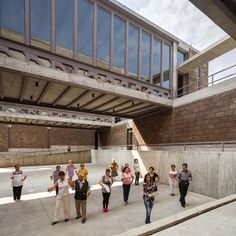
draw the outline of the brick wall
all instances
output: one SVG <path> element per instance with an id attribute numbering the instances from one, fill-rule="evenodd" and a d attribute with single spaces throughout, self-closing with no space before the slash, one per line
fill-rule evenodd
<path id="1" fill-rule="evenodd" d="M 145 143 L 147 144 L 164 143 L 187 142 L 221 141 L 225 141 L 236 140 L 236 89 L 217 95 L 204 100 L 198 101 L 167 111 L 154 115 L 134 120 L 136 126 Z"/>
<path id="2" fill-rule="evenodd" d="M 52 128 L 51 131 L 51 145 L 66 145 L 85 146 L 94 146 L 95 144 L 95 131 L 91 130 L 81 129 L 76 129 L 56 128 Z"/>
<path id="3" fill-rule="evenodd" d="M 3 152 L 8 151 L 8 128 L 6 124 L 0 124 L 0 152 Z"/>

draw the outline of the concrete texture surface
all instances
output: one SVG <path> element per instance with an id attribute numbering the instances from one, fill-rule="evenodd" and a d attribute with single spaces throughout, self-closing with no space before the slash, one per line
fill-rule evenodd
<path id="1" fill-rule="evenodd" d="M 134 158 L 138 158 L 142 169 L 144 174 L 150 166 L 153 166 L 161 178 L 161 182 L 168 185 L 168 174 L 171 164 L 175 164 L 178 170 L 180 170 L 182 163 L 187 162 L 194 178 L 193 179 L 190 184 L 190 190 L 197 193 L 206 195 L 215 198 L 221 198 L 236 193 L 236 182 L 235 178 L 232 178 L 234 172 L 234 168 L 236 164 L 236 152 L 205 152 L 183 151 L 141 151 L 131 150 L 133 151 L 125 150 L 100 150 L 96 151 L 92 151 L 92 162 L 101 165 L 106 165 L 106 163 L 110 163 L 111 158 L 113 158 L 119 163 L 129 162 L 132 167 Z"/>
<path id="2" fill-rule="evenodd" d="M 199 216 L 167 229 L 152 235 L 159 236 L 168 236 L 172 235 L 177 236 L 200 236 L 198 235 L 207 236 L 220 236 L 224 235 L 231 236 L 236 236 L 236 202 L 233 203 L 226 205 L 204 214 Z"/>
<path id="3" fill-rule="evenodd" d="M 54 193 L 49 194 L 45 197 L 40 197 L 40 191 L 46 189 L 51 182 L 48 177 L 52 169 L 48 166 L 32 167 L 23 168 L 23 170 L 28 168 L 29 177 L 28 181 L 32 183 L 33 189 L 27 181 L 23 190 L 23 202 L 14 202 L 6 204 L 2 203 L 6 195 L 11 198 L 11 188 L 7 178 L 9 175 L 9 169 L 2 168 L 0 175 L 1 187 L 1 191 L 6 193 L 0 198 L 0 222 L 1 236 L 11 236 L 18 235 L 19 231 L 23 235 L 44 235 L 48 234 L 52 235 L 84 235 L 88 236 L 93 235 L 113 235 L 121 233 L 144 224 L 145 210 L 142 198 L 142 185 L 131 187 L 130 197 L 128 206 L 123 206 L 122 194 L 122 190 L 121 186 L 113 187 L 110 202 L 110 212 L 106 214 L 102 213 L 102 199 L 101 190 L 94 190 L 88 200 L 88 211 L 86 224 L 81 224 L 80 220 L 75 220 L 75 213 L 73 195 L 71 193 L 71 220 L 66 223 L 63 222 L 54 226 L 50 225 L 54 211 L 55 203 Z M 170 196 L 168 186 L 160 184 L 159 189 L 159 195 L 155 203 L 152 214 L 152 222 L 190 209 L 199 205 L 213 201 L 214 199 L 194 193 L 190 192 L 187 197 L 187 206 L 183 210 L 178 201 L 179 197 L 178 193 L 175 197 Z M 89 170 L 89 182 L 97 184 L 104 170 L 104 167 L 95 165 L 87 165 Z M 38 199 L 26 199 L 28 193 L 34 193 L 39 190 Z"/>

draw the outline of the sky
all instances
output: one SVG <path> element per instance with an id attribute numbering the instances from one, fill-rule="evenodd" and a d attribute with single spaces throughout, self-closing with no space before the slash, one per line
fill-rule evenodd
<path id="1" fill-rule="evenodd" d="M 118 0 L 118 1 L 167 31 L 199 50 L 202 50 L 207 47 L 213 43 L 226 36 L 227 34 L 197 8 L 188 0 Z M 236 48 L 209 63 L 209 74 L 217 72 L 236 63 Z M 236 68 L 234 68 L 235 73 L 236 72 Z M 229 72 L 232 73 L 232 70 Z"/>

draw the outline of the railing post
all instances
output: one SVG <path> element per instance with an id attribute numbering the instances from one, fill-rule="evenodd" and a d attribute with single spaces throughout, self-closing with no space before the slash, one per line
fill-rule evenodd
<path id="1" fill-rule="evenodd" d="M 222 142 L 221 149 L 222 152 L 224 152 L 224 142 Z"/>

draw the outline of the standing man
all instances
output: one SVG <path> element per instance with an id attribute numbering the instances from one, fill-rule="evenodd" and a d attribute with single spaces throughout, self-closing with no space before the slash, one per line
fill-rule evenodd
<path id="1" fill-rule="evenodd" d="M 25 175 L 20 169 L 20 167 L 17 163 L 15 166 L 15 171 L 13 171 L 11 175 L 13 191 L 13 197 L 15 201 L 19 201 L 21 197 L 21 194 L 23 185 L 23 181 L 26 179 L 27 175 Z"/>
<path id="2" fill-rule="evenodd" d="M 183 206 L 184 208 L 186 203 L 185 201 L 185 197 L 186 197 L 189 185 L 189 181 L 193 180 L 192 179 L 192 175 L 190 171 L 188 169 L 188 165 L 185 163 L 182 164 L 182 169 L 177 175 L 177 177 L 179 184 L 180 200 L 182 208 Z"/>
<path id="3" fill-rule="evenodd" d="M 78 173 L 78 179 L 74 181 L 73 181 L 70 179 L 68 179 L 68 182 L 71 187 L 75 189 L 75 197 L 74 195 L 75 200 L 75 204 L 77 215 L 76 219 L 78 219 L 82 217 L 82 224 L 86 222 L 86 210 L 87 198 L 90 194 L 90 187 L 88 181 L 84 179 L 84 175 L 82 173 Z M 83 212 L 81 216 L 81 210 Z"/>
<path id="4" fill-rule="evenodd" d="M 51 176 L 50 175 L 51 180 L 55 181 L 54 182 L 55 185 L 56 183 L 59 179 L 59 172 L 61 171 L 61 167 L 60 166 L 56 166 L 56 170 L 54 171 L 53 172 Z M 58 194 L 58 184 L 56 187 L 56 197 Z"/>

